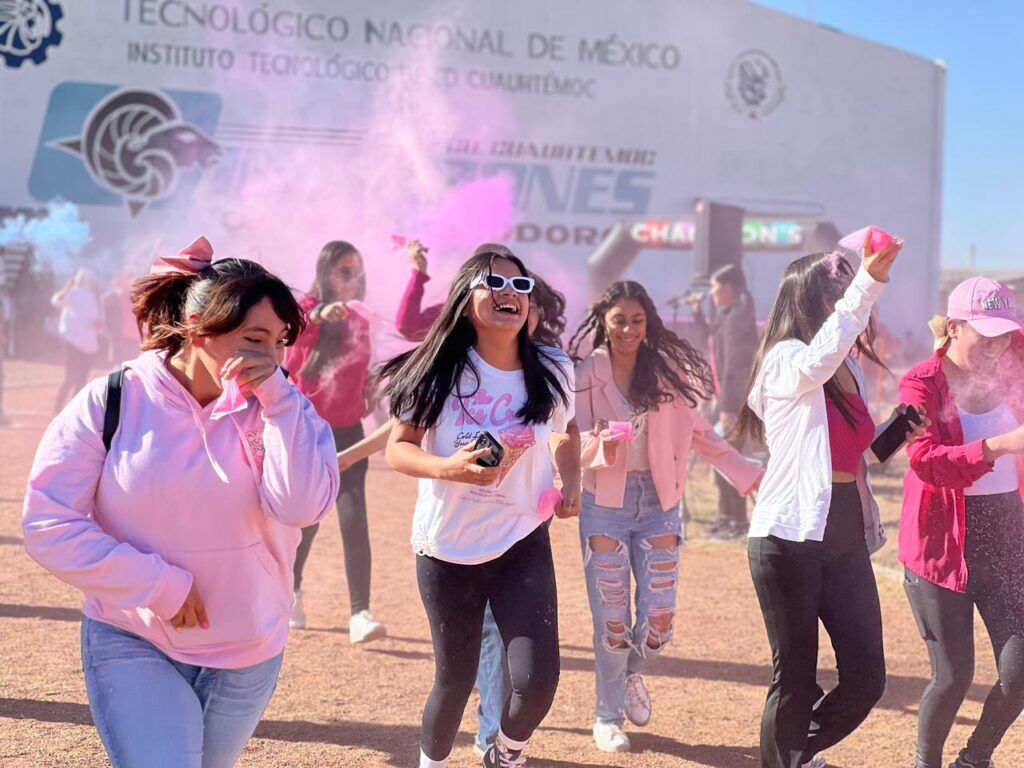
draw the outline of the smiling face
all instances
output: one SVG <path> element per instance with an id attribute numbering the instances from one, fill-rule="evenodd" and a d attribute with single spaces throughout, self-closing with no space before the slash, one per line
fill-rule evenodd
<path id="1" fill-rule="evenodd" d="M 637 300 L 630 298 L 622 298 L 615 302 L 607 311 L 602 319 L 607 337 L 613 354 L 631 355 L 636 353 L 647 334 L 647 315 L 642 305 Z"/>
<path id="2" fill-rule="evenodd" d="M 516 336 L 528 319 L 530 307 L 530 295 L 517 292 L 509 284 L 499 291 L 493 291 L 481 284 L 473 288 L 467 310 L 467 314 L 478 335 L 496 334 Z M 502 258 L 495 258 L 492 263 L 491 273 L 509 278 L 524 276 L 514 262 Z"/>
<path id="3" fill-rule="evenodd" d="M 1000 359 L 1010 346 L 1013 334 L 1007 333 L 992 337 L 986 337 L 976 331 L 968 321 L 950 320 L 948 324 L 948 332 L 952 341 L 950 350 L 957 362 L 971 372 L 979 374 L 995 374 Z"/>
<path id="4" fill-rule="evenodd" d="M 358 251 L 350 251 L 340 258 L 331 268 L 327 276 L 328 285 L 331 292 L 338 301 L 347 302 L 358 298 L 365 275 L 362 258 Z"/>
<path id="5" fill-rule="evenodd" d="M 240 326 L 234 330 L 223 334 L 192 339 L 192 346 L 196 353 L 199 361 L 215 381 L 220 381 L 220 371 L 224 364 L 241 350 L 250 350 L 262 352 L 273 357 L 279 364 L 282 358 L 288 329 L 286 324 L 277 314 L 270 299 L 265 297 L 249 310 Z"/>

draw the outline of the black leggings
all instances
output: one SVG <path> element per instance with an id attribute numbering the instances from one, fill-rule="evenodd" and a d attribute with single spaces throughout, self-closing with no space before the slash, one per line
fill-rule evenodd
<path id="1" fill-rule="evenodd" d="M 435 680 L 423 713 L 421 743 L 423 752 L 433 760 L 443 760 L 449 755 L 476 677 L 481 642 L 484 611 L 489 600 L 506 652 L 512 692 L 504 707 L 500 730 L 511 739 L 525 742 L 548 713 L 557 687 L 560 669 L 555 576 L 547 525 L 542 525 L 495 560 L 476 565 L 455 564 L 420 555 L 416 557 L 418 585 L 431 630 L 435 660 Z"/>
<path id="2" fill-rule="evenodd" d="M 344 562 L 349 591 L 350 609 L 352 616 L 370 607 L 371 551 L 368 528 L 366 494 L 365 490 L 368 461 L 362 460 L 340 475 L 340 487 L 336 502 L 344 552 Z M 319 527 L 319 523 L 302 529 L 302 538 L 297 551 L 294 567 L 294 589 L 301 589 L 303 570 Z M 351 446 L 363 438 L 364 434 L 361 423 L 350 427 L 333 428 L 336 447 L 340 451 Z"/>
<path id="3" fill-rule="evenodd" d="M 882 625 L 878 593 L 865 540 L 861 499 L 854 483 L 834 484 L 824 540 L 796 542 L 773 537 L 752 537 L 748 543 L 748 559 L 772 650 L 774 669 L 762 720 L 760 746 L 762 768 L 799 768 L 817 754 L 847 737 L 866 717 L 884 692 L 885 678 Z M 838 685 L 826 695 L 816 682 L 819 632 L 819 618 L 829 634 L 837 659 Z"/>
<path id="4" fill-rule="evenodd" d="M 933 584 L 906 570 L 905 589 L 930 657 L 932 677 L 920 704 L 916 768 L 942 768 L 943 748 L 957 713 L 974 679 L 974 609 L 976 605 L 987 629 L 997 662 L 998 680 L 987 695 L 981 716 L 967 744 L 967 755 L 980 765 L 989 760 L 1008 728 L 1024 710 L 1024 530 L 1024 507 L 1018 492 L 966 498 L 966 531 L 965 556 L 968 572 L 967 593 L 958 593 Z"/>

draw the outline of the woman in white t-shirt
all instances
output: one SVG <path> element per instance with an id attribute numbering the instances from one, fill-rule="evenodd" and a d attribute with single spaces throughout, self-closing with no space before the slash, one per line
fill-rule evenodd
<path id="1" fill-rule="evenodd" d="M 559 676 L 556 586 L 547 524 L 553 514 L 564 517 L 578 515 L 580 492 L 580 447 L 574 420 L 574 376 L 571 362 L 560 350 L 531 342 L 526 326 L 534 281 L 521 261 L 502 245 L 484 244 L 456 273 L 443 308 L 418 348 L 389 362 L 382 368 L 395 424 L 388 442 L 387 460 L 395 470 L 421 479 L 412 533 L 420 592 L 430 624 L 435 656 L 435 680 L 423 714 L 420 767 L 446 766 L 475 677 L 484 613 L 488 600 L 504 641 L 512 687 L 496 742 L 484 753 L 483 766 L 523 766 L 526 743 L 551 706 Z M 485 432 L 501 443 L 504 455 L 497 467 L 481 466 L 491 458 L 491 448 L 476 448 L 478 436 Z M 554 488 L 551 446 L 563 487 L 560 495 Z"/>
<path id="2" fill-rule="evenodd" d="M 84 387 L 99 347 L 100 307 L 95 278 L 90 270 L 81 267 L 67 284 L 51 298 L 51 304 L 60 310 L 58 333 L 63 343 L 65 354 L 65 376 L 57 394 L 55 412 L 59 412 L 67 402 L 70 396 Z"/>

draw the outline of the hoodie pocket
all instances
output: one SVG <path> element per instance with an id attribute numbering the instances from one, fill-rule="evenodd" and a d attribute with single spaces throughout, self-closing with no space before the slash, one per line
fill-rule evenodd
<path id="1" fill-rule="evenodd" d="M 291 596 L 288 585 L 282 584 L 276 562 L 260 541 L 244 548 L 224 550 L 196 551 L 176 551 L 168 554 L 167 560 L 192 573 L 195 587 L 205 607 L 209 628 L 187 628 L 178 633 L 169 623 L 163 621 L 170 646 L 182 650 L 206 649 L 224 646 L 241 646 L 258 644 L 275 632 L 287 618 L 290 610 Z"/>

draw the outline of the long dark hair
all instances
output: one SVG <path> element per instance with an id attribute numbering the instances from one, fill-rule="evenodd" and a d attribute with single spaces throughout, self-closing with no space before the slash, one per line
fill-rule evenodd
<path id="1" fill-rule="evenodd" d="M 748 391 L 752 390 L 762 367 L 765 356 L 779 342 L 796 339 L 808 345 L 833 312 L 835 304 L 844 294 L 855 272 L 848 260 L 837 252 L 812 254 L 793 261 L 785 271 L 758 350 L 749 382 Z M 764 440 L 764 422 L 745 403 L 734 431 L 736 435 L 749 435 L 759 442 Z M 845 403 L 840 386 L 833 377 L 824 384 L 825 395 L 850 425 L 854 425 L 854 417 Z M 862 356 L 885 368 L 874 349 L 875 326 L 872 318 L 865 332 L 858 337 L 855 347 Z"/>
<path id="2" fill-rule="evenodd" d="M 538 324 L 532 339 L 547 346 L 562 348 L 562 336 L 565 330 L 566 324 L 565 312 L 566 308 L 566 300 L 563 294 L 553 288 L 537 274 L 531 272 L 531 276 L 535 279 L 535 287 L 531 297 L 531 302 L 538 310 Z"/>
<path id="3" fill-rule="evenodd" d="M 241 259 L 224 259 L 213 263 L 195 275 L 169 273 L 145 276 L 133 282 L 130 294 L 131 303 L 141 337 L 143 350 L 165 350 L 172 355 L 180 351 L 190 337 L 216 336 L 230 332 L 241 326 L 250 309 L 265 298 L 269 299 L 277 315 L 287 326 L 286 345 L 293 344 L 305 327 L 305 317 L 292 292 L 284 282 L 257 263 Z"/>
<path id="4" fill-rule="evenodd" d="M 305 377 L 318 377 L 330 363 L 342 353 L 348 330 L 346 321 L 342 320 L 337 322 L 323 322 L 319 324 L 317 340 L 298 375 Z M 331 288 L 329 276 L 332 270 L 341 259 L 350 254 L 359 252 L 351 243 L 344 241 L 330 241 L 323 246 L 317 260 L 315 278 L 310 292 L 317 300 L 319 304 L 328 304 L 339 300 Z M 365 274 L 360 279 L 356 296 L 360 301 L 365 298 L 366 284 Z"/>
<path id="5" fill-rule="evenodd" d="M 569 344 L 569 354 L 576 362 L 580 361 L 580 346 L 590 337 L 592 350 L 609 344 L 603 319 L 613 306 L 621 300 L 632 299 L 640 304 L 646 316 L 646 337 L 640 348 L 628 395 L 629 402 L 637 412 L 652 410 L 679 397 L 685 399 L 691 407 L 696 407 L 699 399 L 710 399 L 714 391 L 713 377 L 709 363 L 686 341 L 665 327 L 652 300 L 642 285 L 633 281 L 620 281 L 612 284 L 593 305 Z"/>
<path id="6" fill-rule="evenodd" d="M 471 282 L 480 275 L 492 273 L 495 259 L 504 259 L 514 263 L 523 276 L 530 275 L 523 262 L 506 247 L 495 244 L 484 244 L 459 268 L 452 281 L 447 299 L 419 347 L 387 361 L 378 371 L 378 381 L 387 382 L 383 392 L 389 399 L 391 415 L 418 428 L 427 429 L 436 425 L 442 415 L 447 398 L 454 394 L 461 400 L 472 398 L 479 388 L 480 376 L 468 353 L 477 340 L 476 331 L 467 315 L 472 293 Z M 516 339 L 527 394 L 526 401 L 516 414 L 525 424 L 544 423 L 551 419 L 559 400 L 567 407 L 569 402 L 568 383 L 558 371 L 560 361 L 545 352 L 531 340 L 525 321 Z M 478 383 L 471 391 L 461 391 L 459 384 L 467 368 Z"/>

